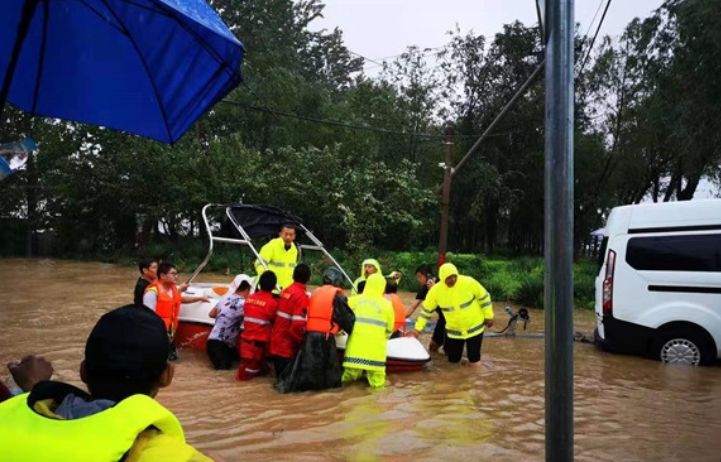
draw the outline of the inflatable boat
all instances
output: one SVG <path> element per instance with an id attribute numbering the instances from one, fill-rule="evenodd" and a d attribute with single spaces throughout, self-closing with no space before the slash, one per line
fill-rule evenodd
<path id="1" fill-rule="evenodd" d="M 296 225 L 299 238 L 304 239 L 305 243 L 296 241 L 301 257 L 303 250 L 320 251 L 335 266 L 341 271 L 351 287 L 352 280 L 319 240 L 298 218 L 274 207 L 262 205 L 234 204 L 225 205 L 208 204 L 201 210 L 209 240 L 209 253 L 188 279 L 189 287 L 185 293 L 189 295 L 209 297 L 209 302 L 199 302 L 181 305 L 178 330 L 176 334 L 176 343 L 179 348 L 190 348 L 205 351 L 207 338 L 214 324 L 214 319 L 208 316 L 209 312 L 226 294 L 234 292 L 237 286 L 238 276 L 229 284 L 198 283 L 192 282 L 208 263 L 212 255 L 214 243 L 223 243 L 247 246 L 256 258 L 267 267 L 259 255 L 253 239 L 273 237 L 281 224 L 292 223 Z M 419 341 L 412 337 L 403 337 L 388 340 L 387 372 L 418 371 L 430 360 L 430 355 Z M 347 338 L 345 332 L 336 336 L 336 345 L 340 351 L 344 351 Z M 208 216 L 211 210 L 224 212 L 219 218 Z M 227 236 L 218 236 L 217 232 L 222 232 Z"/>

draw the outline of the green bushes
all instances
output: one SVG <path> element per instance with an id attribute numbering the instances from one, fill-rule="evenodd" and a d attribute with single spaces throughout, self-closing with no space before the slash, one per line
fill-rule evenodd
<path id="1" fill-rule="evenodd" d="M 512 302 L 535 308 L 543 308 L 544 288 L 544 259 L 537 257 L 523 257 L 517 258 L 449 253 L 446 260 L 458 266 L 460 273 L 474 277 L 482 283 L 494 300 Z M 366 258 L 377 258 L 385 275 L 395 270 L 403 273 L 400 283 L 400 290 L 416 292 L 419 287 L 415 279 L 415 269 L 423 263 L 435 267 L 438 254 L 430 250 L 414 252 L 407 251 L 395 252 L 377 250 L 362 253 L 343 251 L 332 251 L 333 255 L 352 280 L 358 277 L 362 260 Z M 149 243 L 142 255 L 159 256 L 174 261 L 183 274 L 194 270 L 207 253 L 207 245 L 202 239 L 181 239 L 175 242 Z M 234 274 L 243 272 L 252 274 L 254 256 L 248 249 L 225 245 L 217 245 L 213 256 L 204 271 Z M 592 309 L 594 304 L 594 281 L 598 270 L 595 261 L 581 260 L 574 265 L 574 299 L 577 308 Z M 311 284 L 320 284 L 323 271 L 332 263 L 318 251 L 304 251 L 302 260 L 310 265 L 312 271 Z M 103 259 L 131 264 L 136 263 L 126 255 Z"/>

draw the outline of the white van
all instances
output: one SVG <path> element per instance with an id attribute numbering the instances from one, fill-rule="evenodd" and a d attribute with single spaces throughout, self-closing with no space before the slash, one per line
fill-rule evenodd
<path id="1" fill-rule="evenodd" d="M 608 219 L 604 241 L 603 263 L 596 281 L 595 311 L 597 320 L 596 341 L 600 346 L 610 351 L 647 355 L 665 362 L 695 365 L 709 365 L 721 356 L 721 200 L 704 200 L 622 206 L 612 209 Z"/>

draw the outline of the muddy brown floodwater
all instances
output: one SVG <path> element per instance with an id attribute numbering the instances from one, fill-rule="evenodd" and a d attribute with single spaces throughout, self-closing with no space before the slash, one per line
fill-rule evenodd
<path id="1" fill-rule="evenodd" d="M 544 359 L 542 338 L 485 338 L 483 348 L 483 368 L 475 369 L 449 365 L 439 356 L 422 372 L 388 375 L 389 385 L 376 393 L 359 384 L 331 392 L 282 395 L 272 390 L 270 377 L 259 378 L 247 383 L 236 382 L 232 371 L 213 372 L 203 353 L 182 350 L 173 385 L 161 391 L 157 398 L 180 418 L 190 444 L 229 460 L 292 461 L 401 461 L 544 460 Z M 578 461 L 686 460 L 718 462 L 721 458 L 721 367 L 705 368 L 670 367 L 651 360 L 604 353 L 587 344 L 575 344 L 575 454 Z M 0 356 L 2 364 L 28 353 L 42 354 L 53 362 L 57 379 L 80 385 L 78 371 L 86 337 L 99 316 L 107 310 L 132 301 L 132 291 L 137 275 L 136 269 L 107 264 L 69 261 L 8 259 L 0 261 L 0 278 L 2 282 Z M 591 335 L 594 314 L 583 311 L 575 314 L 576 329 Z M 543 311 L 531 310 L 531 331 L 543 331 Z M 501 302 L 495 306 L 498 330 L 507 318 Z M 210 275 L 204 279 L 223 281 L 228 278 Z M 8 378 L 3 366 L 0 377 Z"/>

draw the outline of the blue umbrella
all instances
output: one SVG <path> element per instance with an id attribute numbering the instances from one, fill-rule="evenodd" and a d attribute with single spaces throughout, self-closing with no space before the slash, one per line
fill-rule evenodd
<path id="1" fill-rule="evenodd" d="M 2 0 L 0 7 L 0 79 L 4 78 L 0 93 L 0 116 L 5 100 L 29 113 L 104 126 L 133 133 L 168 143 L 176 142 L 203 113 L 240 83 L 240 68 L 244 53 L 243 46 L 207 3 L 202 0 Z"/>

